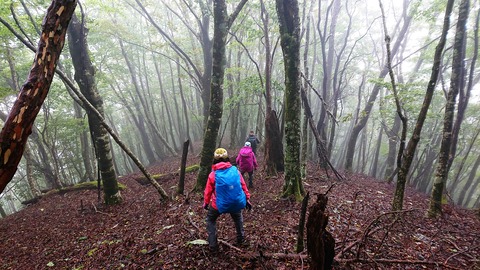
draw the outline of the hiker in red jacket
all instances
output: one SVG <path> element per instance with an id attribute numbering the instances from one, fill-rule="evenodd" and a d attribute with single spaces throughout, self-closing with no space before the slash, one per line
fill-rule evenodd
<path id="1" fill-rule="evenodd" d="M 248 186 L 249 188 L 253 188 L 253 171 L 256 170 L 257 166 L 258 166 L 255 155 L 252 148 L 251 147 L 251 143 L 247 141 L 246 143 L 245 141 L 245 146 L 240 149 L 238 156 L 237 154 L 236 163 L 238 168 L 243 177 L 245 172 L 247 172 L 249 176 L 249 182 Z"/>
<path id="2" fill-rule="evenodd" d="M 227 151 L 223 148 L 219 148 L 215 151 L 212 168 L 212 172 L 209 174 L 204 193 L 204 199 L 203 208 L 209 211 L 206 219 L 207 226 L 209 249 L 215 253 L 219 251 L 217 236 L 216 221 L 219 216 L 224 213 L 230 213 L 235 225 L 237 236 L 237 245 L 245 245 L 242 210 L 244 208 L 250 211 L 252 207 L 249 201 L 250 195 L 244 180 L 236 167 L 231 165 L 229 160 Z"/>

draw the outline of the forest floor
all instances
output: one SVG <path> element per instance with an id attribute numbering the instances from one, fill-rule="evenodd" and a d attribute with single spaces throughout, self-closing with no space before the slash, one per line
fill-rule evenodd
<path id="1" fill-rule="evenodd" d="M 283 175 L 266 179 L 258 169 L 255 176 L 255 188 L 250 190 L 253 210 L 244 212 L 244 226 L 249 246 L 239 248 L 234 246 L 235 234 L 233 223 L 229 215 L 221 215 L 217 224 L 220 243 L 220 253 L 211 255 L 207 247 L 193 240 L 206 239 L 205 218 L 207 213 L 202 207 L 203 193 L 191 193 L 189 197 L 180 195 L 167 202 L 161 202 L 159 194 L 151 185 L 141 185 L 135 180 L 142 175 L 138 173 L 121 177 L 119 181 L 128 187 L 122 191 L 123 203 L 116 206 L 105 207 L 98 203 L 97 190 L 82 190 L 47 196 L 17 213 L 0 220 L 0 269 L 280 269 L 309 269 L 309 259 L 305 251 L 298 254 L 294 251 L 296 246 L 301 203 L 279 198 L 283 183 Z M 336 241 L 336 259 L 333 269 L 480 269 L 480 220 L 472 211 L 445 205 L 443 215 L 435 219 L 427 219 L 425 215 L 428 204 L 428 197 L 409 188 L 405 191 L 404 211 L 391 213 L 392 196 L 395 186 L 361 175 L 349 175 L 340 181 L 334 178 L 329 178 L 313 164 L 308 165 L 309 176 L 304 183 L 306 191 L 311 193 L 310 206 L 315 200 L 315 193 L 324 193 L 333 185 L 328 194 L 329 229 Z M 152 174 L 178 171 L 180 159 L 169 159 L 149 168 Z M 169 194 L 175 194 L 178 176 L 159 182 Z M 186 194 L 191 190 L 196 180 L 196 173 L 189 173 L 186 177 Z M 188 160 L 188 165 L 198 164 L 198 157 Z"/>

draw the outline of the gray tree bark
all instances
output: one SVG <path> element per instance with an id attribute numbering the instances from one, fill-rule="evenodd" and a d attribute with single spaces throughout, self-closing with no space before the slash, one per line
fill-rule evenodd
<path id="1" fill-rule="evenodd" d="M 95 71 L 88 54 L 88 47 L 85 28 L 84 21 L 79 21 L 74 13 L 72 18 L 72 22 L 68 30 L 70 36 L 68 36 L 70 52 L 75 70 L 74 78 L 79 86 L 80 90 L 85 97 L 100 114 L 104 117 L 103 101 L 97 90 L 95 79 Z M 94 115 L 91 112 L 87 111 L 88 120 L 91 134 L 94 141 L 96 154 L 102 182 L 103 182 L 104 202 L 108 205 L 122 203 L 122 198 L 118 187 L 117 176 L 114 167 L 110 139 L 108 132 L 102 125 L 101 121 Z"/>
<path id="2" fill-rule="evenodd" d="M 463 56 L 465 48 L 466 25 L 469 12 L 469 0 L 462 0 L 460 4 L 453 49 L 452 71 L 450 85 L 450 90 L 448 91 L 443 124 L 442 140 L 438 162 L 437 164 L 433 188 L 430 199 L 430 205 L 428 211 L 428 217 L 435 217 L 442 212 L 442 202 L 443 190 L 448 176 L 449 162 L 449 157 L 451 153 L 452 145 L 452 132 L 456 100 L 460 87 L 461 87 L 464 64 Z"/>

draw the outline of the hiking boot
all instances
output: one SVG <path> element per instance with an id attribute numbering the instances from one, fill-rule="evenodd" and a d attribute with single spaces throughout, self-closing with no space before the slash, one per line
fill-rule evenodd
<path id="1" fill-rule="evenodd" d="M 244 239 L 240 240 L 237 240 L 237 241 L 235 245 L 235 246 L 240 247 L 248 247 L 250 245 L 249 242 Z"/>
<path id="2" fill-rule="evenodd" d="M 251 181 L 249 181 L 248 188 L 253 188 L 254 186 L 253 187 L 253 182 Z"/>

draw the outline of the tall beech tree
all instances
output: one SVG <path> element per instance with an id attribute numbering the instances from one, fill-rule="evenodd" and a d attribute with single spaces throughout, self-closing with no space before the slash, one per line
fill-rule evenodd
<path id="1" fill-rule="evenodd" d="M 355 120 L 354 126 L 351 133 L 349 138 L 347 140 L 347 147 L 345 159 L 345 171 L 352 171 L 353 160 L 356 149 L 356 144 L 361 131 L 364 129 L 370 116 L 375 102 L 380 91 L 383 87 L 383 84 L 376 83 L 373 88 L 363 109 L 359 115 L 359 118 Z M 391 55 L 392 59 L 395 57 L 402 43 L 411 24 L 412 19 L 412 15 L 407 15 L 403 17 L 403 24 L 396 38 L 394 45 L 392 46 Z M 385 64 L 379 74 L 378 79 L 379 81 L 383 80 L 388 73 L 388 69 Z M 408 4 L 407 2 L 403 9 L 408 9 Z"/>
<path id="2" fill-rule="evenodd" d="M 265 147 L 265 170 L 268 176 L 272 176 L 276 175 L 278 171 L 284 171 L 284 160 L 283 145 L 279 121 L 277 114 L 272 105 L 272 73 L 273 53 L 269 34 L 270 24 L 270 17 L 263 0 L 260 0 L 261 8 L 261 14 L 262 28 L 264 36 L 265 52 L 265 99 L 266 103 L 265 122 L 265 139 L 264 143 Z"/>
<path id="3" fill-rule="evenodd" d="M 293 197 L 297 200 L 301 200 L 303 196 L 303 185 L 301 179 L 301 166 L 300 162 L 301 138 L 301 120 L 300 116 L 301 112 L 300 87 L 300 29 L 299 8 L 297 0 L 276 0 L 276 5 L 279 23 L 279 27 L 281 38 L 281 45 L 284 59 L 285 79 L 285 138 L 286 142 L 285 153 L 285 182 L 283 188 L 283 197 Z"/>
<path id="4" fill-rule="evenodd" d="M 438 216 L 442 211 L 442 199 L 444 186 L 448 177 L 449 159 L 452 150 L 452 131 L 455 112 L 456 97 L 463 82 L 464 56 L 466 38 L 466 26 L 468 18 L 470 4 L 468 0 L 462 0 L 459 7 L 459 11 L 453 48 L 452 70 L 450 84 L 450 88 L 447 94 L 443 124 L 442 141 L 433 185 L 433 189 L 431 195 L 428 216 L 433 217 Z"/>
<path id="5" fill-rule="evenodd" d="M 195 86 L 200 90 L 203 107 L 204 125 L 206 125 L 209 114 L 209 110 L 211 97 L 212 72 L 213 68 L 212 57 L 212 52 L 213 42 L 210 38 L 209 34 L 210 28 L 210 17 L 211 19 L 210 8 L 207 6 L 212 4 L 212 0 L 204 1 L 198 1 L 199 6 L 200 4 L 201 16 L 197 15 L 190 4 L 186 3 L 187 8 L 190 13 L 192 18 L 194 18 L 199 28 L 198 32 L 194 31 L 190 24 L 183 19 L 182 20 L 193 36 L 197 37 L 203 54 L 202 57 L 202 67 L 195 63 L 193 55 L 188 55 L 186 51 L 159 25 L 155 21 L 145 7 L 139 0 L 135 0 L 137 4 L 142 10 L 144 15 L 148 20 L 166 40 L 174 51 L 191 69 L 191 77 L 194 78 Z M 174 10 L 172 9 L 162 1 L 162 2 L 170 11 Z M 174 12 L 176 16 L 181 17 L 182 15 Z"/>
<path id="6" fill-rule="evenodd" d="M 88 44 L 86 38 L 87 33 L 82 16 L 82 21 L 78 20 L 75 14 L 73 14 L 71 23 L 68 30 L 69 47 L 75 72 L 74 78 L 78 85 L 81 92 L 93 107 L 104 117 L 103 100 L 98 91 L 95 79 L 95 70 L 89 56 Z M 109 134 L 100 121 L 97 116 L 87 110 L 88 122 L 94 145 L 98 163 L 98 167 L 103 185 L 104 201 L 107 205 L 120 203 L 122 200 L 119 190 L 116 172 L 114 167 Z"/>
<path id="7" fill-rule="evenodd" d="M 225 70 L 226 54 L 226 40 L 229 29 L 241 10 L 248 0 L 242 0 L 238 5 L 233 13 L 229 17 L 227 13 L 227 8 L 225 0 L 214 1 L 214 25 L 213 48 L 213 61 L 210 100 L 210 105 L 209 114 L 203 140 L 203 144 L 201 152 L 201 157 L 200 166 L 195 189 L 200 190 L 204 188 L 206 184 L 208 176 L 210 172 L 219 129 L 223 112 L 223 86 Z"/>
<path id="8" fill-rule="evenodd" d="M 408 175 L 418 143 L 420 139 L 421 132 L 432 100 L 435 88 L 437 84 L 439 73 L 443 50 L 446 43 L 446 39 L 450 25 L 450 17 L 452 12 L 454 0 L 448 0 L 444 20 L 442 33 L 438 44 L 435 50 L 434 61 L 430 78 L 429 80 L 424 98 L 423 104 L 419 113 L 416 124 L 410 139 L 405 149 L 402 162 L 398 172 L 396 188 L 392 205 L 392 210 L 401 210 L 403 207 L 403 200 L 405 187 Z"/>
<path id="9" fill-rule="evenodd" d="M 18 96 L 0 133 L 0 192 L 4 192 L 3 191 L 14 175 L 23 154 L 28 137 L 31 134 L 34 121 L 48 93 L 54 74 L 59 57 L 64 45 L 67 28 L 77 4 L 77 0 L 53 0 L 47 11 L 42 24 L 42 31 L 35 56 L 34 61 L 26 82 L 22 87 Z"/>

